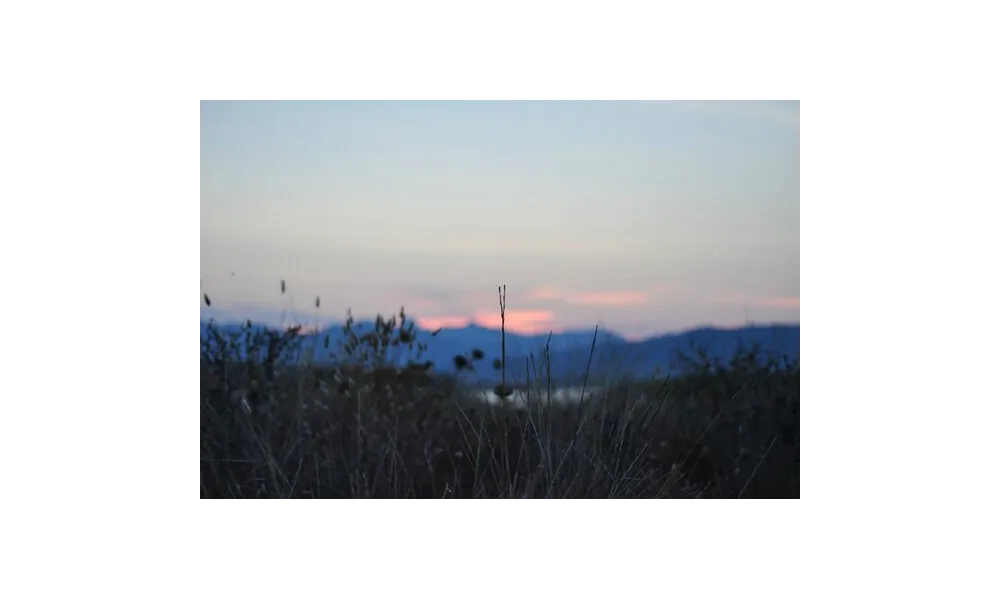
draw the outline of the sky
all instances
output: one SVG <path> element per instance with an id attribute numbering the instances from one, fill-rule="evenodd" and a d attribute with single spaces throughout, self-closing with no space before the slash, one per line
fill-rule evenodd
<path id="1" fill-rule="evenodd" d="M 343 320 L 349 308 L 357 319 L 398 312 L 401 307 L 423 327 L 478 325 L 500 327 L 498 286 L 506 285 L 506 327 L 513 332 L 536 333 L 601 326 L 635 339 L 707 325 L 725 327 L 799 320 L 799 102 L 225 102 L 201 103 L 201 291 L 212 299 L 211 309 L 202 304 L 202 318 L 321 323 Z"/>

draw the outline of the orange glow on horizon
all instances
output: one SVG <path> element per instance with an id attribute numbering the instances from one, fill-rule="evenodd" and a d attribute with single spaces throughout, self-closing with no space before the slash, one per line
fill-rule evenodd
<path id="1" fill-rule="evenodd" d="M 549 331 L 552 327 L 554 320 L 554 312 L 545 310 L 506 310 L 504 317 L 504 327 L 513 333 L 526 334 L 535 334 Z M 476 314 L 475 321 L 478 325 L 492 329 L 499 329 L 501 325 L 501 317 L 498 311 L 481 311 Z"/>
<path id="2" fill-rule="evenodd" d="M 509 310 L 505 312 L 504 328 L 512 333 L 525 334 L 536 334 L 551 331 L 558 332 L 562 330 L 553 326 L 555 314 L 551 311 L 535 310 Z M 455 316 L 422 317 L 415 320 L 420 329 L 431 330 L 442 328 L 461 328 L 473 323 L 481 327 L 492 329 L 501 329 L 501 320 L 499 312 L 482 310 L 477 312 L 474 318 Z"/>

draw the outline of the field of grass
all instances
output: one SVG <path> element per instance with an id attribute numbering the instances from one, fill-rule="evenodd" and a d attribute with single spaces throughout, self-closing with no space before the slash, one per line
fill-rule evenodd
<path id="1" fill-rule="evenodd" d="M 552 401 L 557 392 L 545 376 L 544 355 L 534 379 L 518 386 L 526 401 L 489 403 L 480 391 L 463 386 L 460 374 L 483 353 L 476 348 L 447 366 L 420 362 L 421 343 L 402 309 L 398 317 L 378 318 L 375 332 L 353 336 L 351 320 L 346 324 L 347 340 L 335 349 L 323 340 L 308 340 L 299 327 L 261 332 L 248 323 L 241 333 L 223 333 L 211 327 L 201 341 L 201 498 L 799 498 L 799 366 L 760 358 L 752 347 L 743 349 L 726 362 L 688 355 L 683 375 L 671 379 L 621 382 L 590 391 L 577 402 Z M 324 347 L 338 358 L 334 366 L 316 364 L 305 347 Z M 390 351 L 406 351 L 413 359 L 404 367 L 386 358 Z M 511 393 L 503 383 L 494 391 L 501 397 Z M 249 359 L 238 347 L 252 347 Z M 502 349 L 504 333 L 498 333 L 497 343 Z"/>

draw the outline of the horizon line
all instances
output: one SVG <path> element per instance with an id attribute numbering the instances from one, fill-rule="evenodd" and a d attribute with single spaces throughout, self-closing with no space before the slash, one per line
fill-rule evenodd
<path id="1" fill-rule="evenodd" d="M 566 328 L 559 330 L 553 328 L 532 333 L 511 331 L 508 327 L 506 334 L 523 337 L 533 337 L 549 335 L 563 335 L 569 333 L 583 333 L 595 329 L 631 342 L 638 342 L 670 335 L 680 335 L 702 330 L 733 331 L 752 328 L 783 327 L 801 327 L 800 322 L 782 321 L 759 322 L 751 321 L 742 325 L 728 325 L 700 324 L 673 330 L 664 330 L 641 336 L 630 336 L 610 328 L 597 325 L 593 328 Z M 406 321 L 415 323 L 418 330 L 430 333 L 434 331 L 458 331 L 473 328 L 500 333 L 502 329 L 485 326 L 470 320 L 466 325 L 459 327 L 451 327 L 429 328 L 421 326 L 417 317 Z M 288 328 L 297 325 L 317 332 L 343 325 L 347 320 L 329 321 L 321 325 L 294 323 L 286 325 L 278 325 L 265 320 L 256 320 L 256 324 L 267 326 Z M 210 317 L 206 319 L 201 317 L 201 324 L 207 324 L 214 322 L 220 325 L 240 325 L 249 320 L 254 323 L 255 319 L 241 318 L 228 318 L 220 321 Z M 374 323 L 376 318 L 355 319 L 355 324 Z"/>

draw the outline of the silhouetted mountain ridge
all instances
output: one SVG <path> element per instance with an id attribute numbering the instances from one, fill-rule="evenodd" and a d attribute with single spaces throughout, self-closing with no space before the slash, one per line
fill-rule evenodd
<path id="1" fill-rule="evenodd" d="M 799 360 L 800 325 L 776 324 L 764 326 L 750 326 L 731 329 L 704 327 L 632 341 L 610 331 L 598 330 L 596 340 L 593 329 L 531 335 L 506 333 L 507 372 L 509 382 L 524 383 L 529 372 L 532 379 L 543 373 L 544 349 L 547 341 L 553 381 L 561 386 L 578 383 L 589 369 L 588 381 L 596 382 L 622 376 L 645 377 L 677 371 L 678 352 L 693 354 L 694 349 L 700 349 L 710 356 L 726 360 L 742 345 L 759 345 L 763 356 Z M 474 371 L 463 375 L 471 382 L 493 385 L 500 381 L 500 373 L 492 368 L 493 360 L 501 356 L 501 332 L 473 324 L 464 327 L 443 329 L 435 336 L 428 330 L 416 329 L 416 339 L 427 344 L 427 349 L 419 359 L 433 362 L 437 371 L 454 371 L 453 360 L 456 355 L 470 356 L 474 349 L 483 350 L 484 360 L 474 362 Z M 346 340 L 342 323 L 335 323 L 306 338 L 304 346 L 313 348 L 317 362 L 328 362 L 330 354 Z M 400 365 L 418 357 L 403 348 L 391 348 L 389 356 Z M 244 323 L 215 323 L 215 328 L 224 333 L 242 331 Z M 375 321 L 355 321 L 354 331 L 360 335 L 373 330 Z M 201 325 L 201 338 L 206 339 L 209 324 L 203 321 Z M 323 340 L 329 335 L 329 350 L 323 350 Z M 266 326 L 254 324 L 253 329 L 261 332 Z"/>

